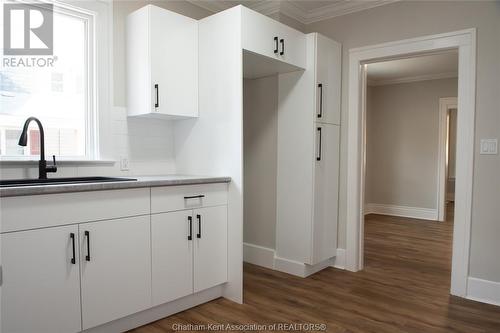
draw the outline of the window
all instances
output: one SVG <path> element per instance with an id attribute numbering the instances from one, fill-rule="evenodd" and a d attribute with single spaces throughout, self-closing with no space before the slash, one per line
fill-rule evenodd
<path id="1" fill-rule="evenodd" d="M 2 159 L 36 159 L 40 153 L 38 128 L 35 123 L 31 124 L 28 135 L 28 144 L 25 148 L 18 145 L 18 140 L 25 120 L 31 116 L 39 118 L 44 126 L 46 156 L 54 155 L 63 159 L 94 159 L 96 152 L 96 103 L 94 99 L 96 86 L 93 71 L 95 67 L 94 44 L 94 17 L 90 12 L 67 6 L 54 5 L 53 20 L 53 31 L 54 47 L 53 56 L 29 56 L 34 57 L 54 58 L 52 66 L 4 66 L 3 61 L 0 76 L 0 155 Z"/>

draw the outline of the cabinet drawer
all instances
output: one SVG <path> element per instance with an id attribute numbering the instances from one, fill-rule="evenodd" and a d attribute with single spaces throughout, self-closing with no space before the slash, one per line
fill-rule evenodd
<path id="1" fill-rule="evenodd" d="M 157 213 L 180 210 L 202 207 L 224 205 L 227 204 L 227 184 L 222 184 L 198 185 L 157 187 L 151 188 L 151 213 Z"/>
<path id="2" fill-rule="evenodd" d="M 301 68 L 306 68 L 306 36 L 301 32 L 289 27 L 266 16 L 244 7 L 242 7 L 242 39 L 243 49 L 288 63 Z"/>
<path id="3" fill-rule="evenodd" d="M 132 216 L 150 214 L 149 188 L 133 189 L 68 193 L 1 198 L 0 205 L 1 232 L 7 232 L 62 225 Z"/>

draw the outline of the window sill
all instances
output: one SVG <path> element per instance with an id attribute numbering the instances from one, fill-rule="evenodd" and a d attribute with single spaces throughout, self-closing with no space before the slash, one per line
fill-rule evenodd
<path id="1" fill-rule="evenodd" d="M 80 159 L 82 160 L 76 159 L 62 159 L 60 160 L 56 160 L 57 165 L 68 166 L 94 165 L 113 165 L 117 162 L 114 160 L 90 160 Z M 30 165 L 37 166 L 38 164 L 38 159 L 0 159 L 0 166 L 32 166 Z M 52 164 L 52 160 L 47 160 L 47 164 L 50 165 Z"/>

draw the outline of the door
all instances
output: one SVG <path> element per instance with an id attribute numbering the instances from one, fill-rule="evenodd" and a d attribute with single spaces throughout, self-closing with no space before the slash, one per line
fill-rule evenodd
<path id="1" fill-rule="evenodd" d="M 178 117 L 198 117 L 198 21 L 173 12 L 154 6 L 149 6 L 150 12 L 150 26 L 149 30 L 150 44 L 151 69 L 153 112 Z"/>
<path id="2" fill-rule="evenodd" d="M 20 333 L 35 332 L 39 333 L 70 332 L 81 332 L 79 260 L 78 255 L 78 226 L 65 226 L 1 234 L 3 276 L 1 306 L 1 332 Z"/>
<path id="3" fill-rule="evenodd" d="M 319 34 L 316 34 L 316 77 L 317 81 L 316 92 L 316 118 L 318 122 L 332 124 L 340 125 L 341 72 L 341 45 Z"/>
<path id="4" fill-rule="evenodd" d="M 83 330 L 141 311 L 151 306 L 151 264 L 150 231 L 150 215 L 80 224 L 79 228 L 81 248 L 81 278 L 82 316 Z"/>
<path id="5" fill-rule="evenodd" d="M 320 124 L 317 127 L 316 145 L 317 151 L 315 170 L 314 203 L 313 230 L 313 248 L 312 258 L 310 264 L 315 264 L 335 256 L 336 255 L 337 241 L 338 198 L 339 158 L 340 126 L 334 125 Z"/>
<path id="6" fill-rule="evenodd" d="M 216 206 L 197 209 L 193 211 L 194 225 L 194 291 L 196 292 L 227 282 L 227 206 Z"/>
<path id="7" fill-rule="evenodd" d="M 272 58 L 277 59 L 301 68 L 306 68 L 306 39 L 304 34 L 266 16 L 242 6 L 242 37 L 243 49 Z"/>
<path id="8" fill-rule="evenodd" d="M 151 219 L 152 251 L 152 288 L 153 306 L 159 305 L 193 293 L 193 240 L 194 230 L 192 210 L 179 211 L 152 215 Z"/>

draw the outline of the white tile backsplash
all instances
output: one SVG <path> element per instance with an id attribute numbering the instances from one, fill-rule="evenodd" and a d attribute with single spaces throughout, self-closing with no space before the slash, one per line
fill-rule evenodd
<path id="1" fill-rule="evenodd" d="M 128 118 L 126 108 L 122 107 L 114 107 L 111 111 L 111 119 L 112 147 L 114 164 L 96 165 L 83 164 L 66 166 L 60 165 L 56 174 L 49 174 L 49 177 L 101 176 L 127 176 L 140 175 L 171 174 L 175 173 L 175 160 L 173 122 L 157 119 L 135 118 Z M 34 178 L 38 177 L 38 168 L 34 165 L 27 166 L 15 165 L 0 165 L 0 179 Z M 121 172 L 119 160 L 122 155 L 128 157 L 130 162 L 130 170 Z"/>

